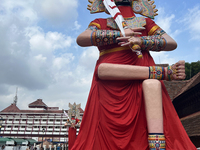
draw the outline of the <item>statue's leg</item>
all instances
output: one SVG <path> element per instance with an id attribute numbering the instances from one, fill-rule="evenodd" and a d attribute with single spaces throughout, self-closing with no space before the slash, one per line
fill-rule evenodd
<path id="1" fill-rule="evenodd" d="M 171 79 L 177 80 L 184 79 L 185 77 L 185 65 L 184 61 L 179 61 L 179 62 L 172 66 L 171 65 L 172 71 L 172 77 L 169 73 L 166 67 L 164 69 L 165 71 L 161 73 L 163 73 L 165 77 L 164 79 L 161 78 L 160 74 L 159 74 L 162 69 L 162 68 L 157 70 L 153 67 L 151 71 L 151 67 L 139 66 L 128 65 L 118 64 L 103 63 L 99 65 L 98 70 L 98 77 L 103 80 L 144 80 L 143 83 L 143 88 L 145 103 L 146 116 L 149 135 L 149 144 L 150 150 L 165 150 L 165 138 L 163 132 L 163 120 L 162 99 L 162 94 L 161 83 L 157 79 L 164 80 L 166 77 L 170 76 Z M 156 79 L 152 79 L 152 78 L 157 78 Z M 155 77 L 154 71 L 156 75 Z"/>
<path id="2" fill-rule="evenodd" d="M 103 63 L 99 65 L 98 70 L 98 77 L 103 80 L 133 80 L 148 79 L 149 77 L 149 67 L 143 66 L 135 66 L 131 65 L 115 64 L 107 63 Z"/>
<path id="3" fill-rule="evenodd" d="M 162 96 L 162 90 L 160 81 L 155 79 L 148 79 L 143 81 L 143 91 L 145 104 L 145 108 L 146 114 L 147 124 L 149 136 L 149 144 L 150 150 L 152 149 L 161 150 L 165 150 L 165 141 L 163 127 L 163 115 Z"/>
<path id="4" fill-rule="evenodd" d="M 159 69 L 155 67 L 137 66 L 133 65 L 117 64 L 105 63 L 103 63 L 99 65 L 98 70 L 98 77 L 103 80 L 142 80 L 150 78 L 162 80 L 167 80 L 169 75 L 168 76 L 168 71 L 167 69 L 168 67 L 161 68 Z M 185 79 L 185 62 L 183 61 L 179 61 L 179 62 L 172 66 L 171 65 L 172 70 L 177 70 L 173 72 L 170 78 L 174 80 L 178 80 Z"/>

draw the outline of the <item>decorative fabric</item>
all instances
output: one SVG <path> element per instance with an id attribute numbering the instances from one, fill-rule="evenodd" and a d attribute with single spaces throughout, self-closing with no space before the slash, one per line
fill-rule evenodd
<path id="1" fill-rule="evenodd" d="M 101 29 L 101 25 L 95 22 L 91 22 L 88 27 L 93 26 L 95 26 L 99 29 Z"/>
<path id="2" fill-rule="evenodd" d="M 87 6 L 89 7 L 87 9 L 91 11 L 89 12 L 93 14 L 94 13 L 104 12 L 105 11 L 105 7 L 102 0 L 87 0 L 92 4 Z"/>
<path id="3" fill-rule="evenodd" d="M 123 28 L 127 28 L 128 26 L 126 22 L 124 20 L 122 23 Z"/>
<path id="4" fill-rule="evenodd" d="M 155 1 L 147 0 L 141 0 L 133 1 L 134 0 L 129 0 L 126 2 L 130 2 L 132 1 L 132 6 L 134 12 L 138 14 L 140 14 L 144 16 L 149 17 L 149 18 L 154 19 L 154 15 L 155 16 L 158 14 L 156 13 L 158 10 L 154 8 L 157 6 L 153 5 Z M 86 9 L 90 10 L 90 13 L 95 13 L 104 12 L 108 13 L 107 10 L 106 10 L 102 0 L 87 0 L 92 4 L 87 6 L 89 7 Z M 123 0 L 115 0 L 115 2 L 123 2 Z"/>
<path id="5" fill-rule="evenodd" d="M 117 41 L 116 38 L 119 37 L 120 37 L 120 31 L 112 30 L 95 30 L 97 31 L 93 31 L 91 34 L 91 41 L 92 45 L 97 46 L 109 45 L 113 44 L 118 42 Z"/>
<path id="6" fill-rule="evenodd" d="M 120 81 L 110 80 L 102 80 L 98 78 L 98 68 L 100 64 L 107 63 L 142 66 L 155 66 L 155 62 L 148 51 L 143 51 L 143 59 L 138 59 L 137 55 L 130 50 L 132 49 L 127 49 L 125 50 L 121 50 L 105 54 L 98 59 L 95 66 L 93 79 L 81 124 L 79 133 L 72 149 L 70 150 L 149 150 L 148 137 L 148 133 L 142 87 L 142 80 L 124 80 Z M 165 139 L 166 137 L 166 150 L 197 150 L 190 140 L 182 125 L 170 98 L 162 80 L 160 80 L 162 89 L 163 116 Z M 147 24 L 141 36 L 146 36 L 152 27 L 156 25 L 153 21 L 147 18 Z M 101 25 L 101 30 L 111 30 L 107 25 L 107 20 L 98 18 L 93 21 Z M 117 44 L 111 44 L 113 45 L 102 46 L 98 47 L 99 51 L 104 50 L 104 51 L 121 47 Z"/>
<path id="7" fill-rule="evenodd" d="M 177 69 L 172 69 L 172 66 L 168 66 L 167 69 L 167 80 L 170 81 L 173 79 L 173 75 L 177 73 Z"/>
<path id="8" fill-rule="evenodd" d="M 148 138 L 149 146 L 150 150 L 165 150 L 165 136 L 162 134 L 156 134 L 152 135 L 154 134 L 149 134 Z"/>
<path id="9" fill-rule="evenodd" d="M 143 9 L 142 8 L 139 4 L 135 3 L 134 3 L 133 7 L 133 11 L 138 14 L 142 13 Z"/>
<path id="10" fill-rule="evenodd" d="M 154 32 L 154 35 L 162 35 L 166 33 L 163 29 L 159 28 Z"/>
<path id="11" fill-rule="evenodd" d="M 148 17 L 152 19 L 154 19 L 154 16 L 158 14 L 156 14 L 157 10 L 153 8 L 157 7 L 154 5 L 153 6 L 154 1 L 144 0 L 136 0 L 138 1 L 133 1 L 133 10 L 136 14 L 140 14 L 144 16 Z"/>
<path id="12" fill-rule="evenodd" d="M 124 18 L 125 21 L 127 25 L 127 28 L 129 28 L 142 27 L 146 25 L 146 21 L 144 17 L 133 17 L 129 18 Z M 113 18 L 107 18 L 107 26 L 113 29 L 119 30 L 117 29 L 119 29 Z"/>
<path id="13" fill-rule="evenodd" d="M 90 26 L 86 29 L 89 30 L 94 30 L 92 31 L 97 30 L 99 29 L 95 26 Z"/>
<path id="14" fill-rule="evenodd" d="M 154 35 L 164 35 L 162 34 L 167 33 L 157 25 L 155 25 L 155 26 L 151 28 L 151 29 L 148 33 L 149 36 Z"/>
<path id="15" fill-rule="evenodd" d="M 156 66 L 150 66 L 149 69 L 149 79 L 153 79 L 164 80 L 165 78 L 165 72 L 164 67 Z"/>
<path id="16" fill-rule="evenodd" d="M 144 50 L 156 51 L 160 51 L 165 49 L 167 43 L 164 37 L 163 37 L 159 35 L 155 35 L 151 36 L 144 36 L 140 37 L 142 42 L 142 44 L 141 49 Z"/>

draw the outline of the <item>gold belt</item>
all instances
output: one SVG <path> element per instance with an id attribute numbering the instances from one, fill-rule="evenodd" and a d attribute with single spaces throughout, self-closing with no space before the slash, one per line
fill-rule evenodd
<path id="1" fill-rule="evenodd" d="M 119 51 L 131 49 L 130 48 L 129 46 L 125 46 L 123 47 L 118 47 L 106 50 L 102 50 L 100 53 L 100 57 L 101 56 L 105 54 Z"/>

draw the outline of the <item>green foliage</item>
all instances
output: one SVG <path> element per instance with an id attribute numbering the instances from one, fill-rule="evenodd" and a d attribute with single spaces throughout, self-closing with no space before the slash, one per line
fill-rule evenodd
<path id="1" fill-rule="evenodd" d="M 200 61 L 195 62 L 190 63 L 186 62 L 185 64 L 185 68 L 186 78 L 185 80 L 189 80 L 191 78 L 199 72 L 200 72 Z"/>

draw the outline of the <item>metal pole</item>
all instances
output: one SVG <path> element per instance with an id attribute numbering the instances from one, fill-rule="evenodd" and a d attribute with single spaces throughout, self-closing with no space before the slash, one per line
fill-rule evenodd
<path id="1" fill-rule="evenodd" d="M 42 150 L 43 150 L 43 133 L 42 135 L 42 142 L 41 146 Z"/>

